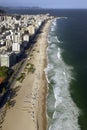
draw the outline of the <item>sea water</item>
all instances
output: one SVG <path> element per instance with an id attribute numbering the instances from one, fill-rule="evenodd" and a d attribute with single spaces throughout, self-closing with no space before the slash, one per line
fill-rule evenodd
<path id="1" fill-rule="evenodd" d="M 87 10 L 56 10 L 54 13 L 58 16 L 59 14 L 60 18 L 55 20 L 54 20 L 52 24 L 49 32 L 48 41 L 48 47 L 47 51 L 48 61 L 48 65 L 46 70 L 49 83 L 48 84 L 49 91 L 47 99 L 47 105 L 48 121 L 49 127 L 48 125 L 48 130 L 87 130 Z"/>
<path id="2" fill-rule="evenodd" d="M 49 125 L 48 130 L 80 130 L 80 128 L 78 122 L 79 110 L 75 103 L 73 101 L 70 94 L 69 89 L 69 85 L 72 79 L 74 79 L 72 71 L 73 70 L 73 66 L 70 66 L 65 63 L 62 58 L 61 54 L 63 51 L 64 50 L 59 47 L 59 44 L 62 44 L 62 41 L 59 41 L 59 37 L 57 31 L 58 28 L 57 25 L 58 20 L 57 19 L 53 21 L 49 32 L 48 39 L 48 46 L 47 50 L 48 60 L 48 65 L 46 69 L 46 71 L 49 83 L 48 81 L 48 83 L 49 91 L 47 99 L 47 105 L 48 119 L 48 123 Z"/>

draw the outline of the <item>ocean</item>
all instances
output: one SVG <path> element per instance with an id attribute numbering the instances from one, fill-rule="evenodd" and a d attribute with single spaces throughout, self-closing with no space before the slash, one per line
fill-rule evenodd
<path id="1" fill-rule="evenodd" d="M 48 130 L 87 130 L 87 10 L 52 10 L 48 9 L 50 10 L 22 10 L 14 10 L 10 13 L 29 14 L 36 14 L 43 13 L 41 14 L 49 13 L 54 16 L 58 16 L 59 18 L 54 20 L 51 25 L 49 32 L 48 39 L 48 45 L 47 52 L 48 64 L 46 70 L 47 75 L 48 79 L 48 84 L 49 92 L 47 98 L 47 104 L 48 124 Z"/>
<path id="2" fill-rule="evenodd" d="M 47 106 L 48 118 L 49 126 L 48 130 L 87 130 L 87 57 L 87 10 L 71 10 L 69 11 L 67 16 L 67 13 L 52 22 L 52 24 L 50 28 L 48 39 L 48 46 L 47 50 L 48 58 L 48 65 L 46 70 L 47 72 L 48 80 L 49 94 L 47 98 Z"/>

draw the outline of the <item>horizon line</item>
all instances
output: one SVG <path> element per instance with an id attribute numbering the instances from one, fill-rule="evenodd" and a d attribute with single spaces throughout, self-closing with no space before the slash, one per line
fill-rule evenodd
<path id="1" fill-rule="evenodd" d="M 56 8 L 50 7 L 46 7 L 34 6 L 21 6 L 23 5 L 17 6 L 8 6 L 0 5 L 0 8 L 31 8 L 44 9 L 72 9 L 70 10 L 74 9 L 78 9 L 76 10 L 81 9 L 83 9 L 81 10 L 87 9 L 87 8 L 60 8 L 54 7 Z"/>

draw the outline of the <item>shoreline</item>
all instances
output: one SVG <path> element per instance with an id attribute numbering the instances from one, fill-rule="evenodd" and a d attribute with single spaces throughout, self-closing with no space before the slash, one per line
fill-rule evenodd
<path id="1" fill-rule="evenodd" d="M 11 104 L 12 102 L 13 104 L 11 108 L 7 110 L 5 119 L 2 125 L 2 129 L 5 130 L 25 130 L 29 129 L 36 130 L 46 130 L 47 128 L 47 120 L 46 113 L 47 115 L 46 108 L 47 88 L 47 82 L 45 73 L 44 69 L 45 69 L 47 65 L 47 60 L 46 51 L 47 45 L 48 47 L 47 38 L 48 34 L 50 25 L 51 24 L 51 20 L 49 21 L 47 21 L 41 31 L 42 31 L 41 34 L 38 34 L 37 40 L 32 50 L 31 56 L 32 58 L 27 62 L 34 64 L 35 69 L 36 69 L 34 73 L 32 75 L 31 73 L 27 74 L 26 75 L 26 76 L 22 83 L 20 83 L 17 81 L 14 87 L 12 88 L 17 89 L 15 94 L 11 100 Z"/>

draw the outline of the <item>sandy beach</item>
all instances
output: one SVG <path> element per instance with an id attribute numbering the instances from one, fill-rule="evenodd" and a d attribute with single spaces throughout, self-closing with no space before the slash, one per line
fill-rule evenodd
<path id="1" fill-rule="evenodd" d="M 2 130 L 46 130 L 47 125 L 46 114 L 46 104 L 47 86 L 47 82 L 45 76 L 44 68 L 46 67 L 46 53 L 47 43 L 47 39 L 49 28 L 51 21 L 48 21 L 43 28 L 41 33 L 38 36 L 36 43 L 35 43 L 31 53 L 31 59 L 27 60 L 27 62 L 33 64 L 35 68 L 35 72 L 33 73 L 26 74 L 25 78 L 21 84 L 18 80 L 16 83 L 14 87 L 15 93 L 14 97 L 11 100 L 12 106 L 7 111 L 5 119 L 2 126 Z M 23 71 L 24 73 L 24 70 Z"/>

